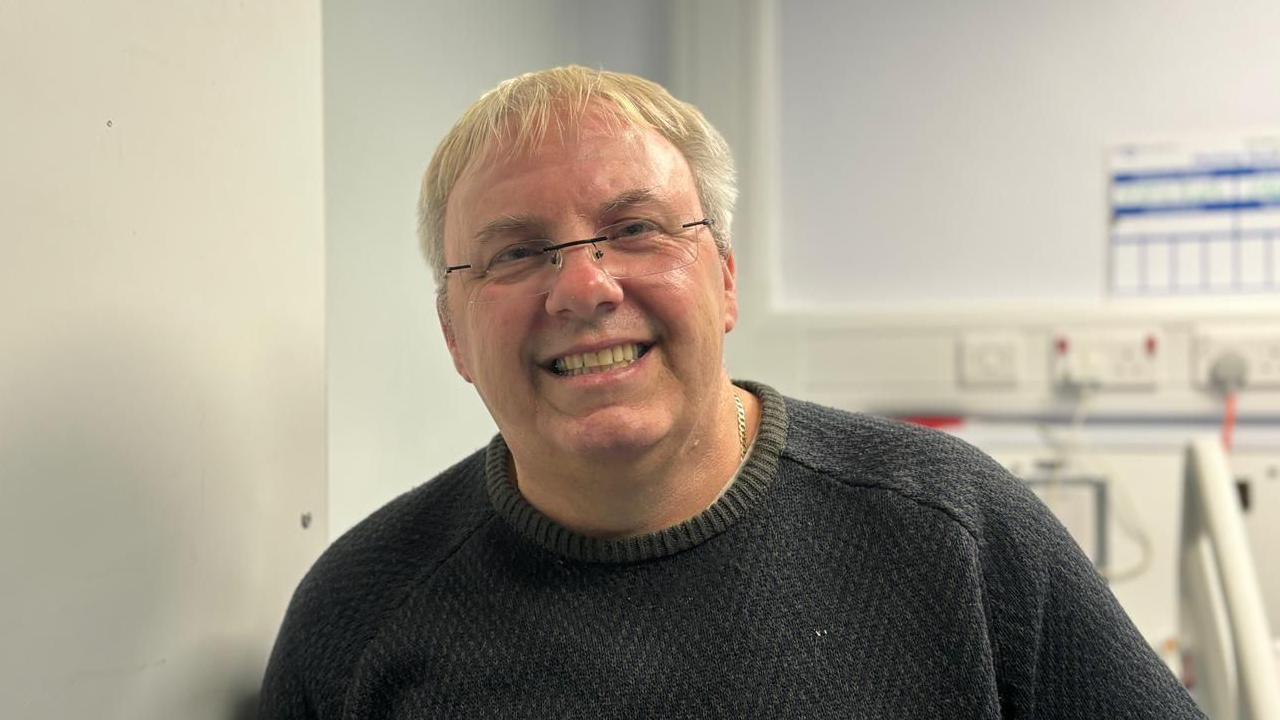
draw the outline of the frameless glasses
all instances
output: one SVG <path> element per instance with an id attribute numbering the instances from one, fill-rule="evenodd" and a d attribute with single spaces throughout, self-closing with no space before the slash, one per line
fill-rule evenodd
<path id="1" fill-rule="evenodd" d="M 478 244 L 469 263 L 446 267 L 446 276 L 460 276 L 467 287 L 468 300 L 473 303 L 490 303 L 545 294 L 551 290 L 568 251 L 580 247 L 614 279 L 634 278 L 665 273 L 688 266 L 697 259 L 699 243 L 692 233 L 700 226 L 713 226 L 713 220 L 704 218 L 669 230 L 657 221 L 646 219 L 631 219 L 604 227 L 592 238 L 556 244 L 547 239 L 533 239 L 512 243 L 502 242 Z"/>

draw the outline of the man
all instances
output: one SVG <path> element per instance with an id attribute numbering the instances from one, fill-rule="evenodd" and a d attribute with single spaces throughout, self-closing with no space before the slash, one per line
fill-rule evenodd
<path id="1" fill-rule="evenodd" d="M 764 384 L 731 382 L 723 366 L 723 337 L 737 322 L 735 260 L 729 244 L 734 172 L 725 142 L 695 109 L 640 78 L 570 66 L 514 78 L 482 97 L 442 142 L 424 178 L 421 229 L 425 252 L 438 278 L 441 327 L 459 375 L 474 385 L 501 430 L 487 447 L 379 511 L 333 544 L 298 588 L 263 685 L 264 718 L 572 717 L 1159 718 L 1200 717 L 1189 698 L 1136 632 L 1091 566 L 1041 504 L 995 463 L 967 445 L 937 433 L 785 399 Z"/>

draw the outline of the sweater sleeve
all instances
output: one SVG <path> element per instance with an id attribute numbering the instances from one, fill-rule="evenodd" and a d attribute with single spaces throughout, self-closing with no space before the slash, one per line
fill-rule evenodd
<path id="1" fill-rule="evenodd" d="M 983 573 L 1004 718 L 1097 718 L 1166 720 L 1204 717 L 1180 683 L 1145 641 L 1086 556 L 1055 517 L 1025 486 L 1011 477 L 1006 480 L 998 513 L 986 516 L 982 535 Z"/>
<path id="2" fill-rule="evenodd" d="M 265 720 L 326 720 L 345 716 L 350 686 L 368 644 L 385 627 L 386 621 L 423 577 L 428 576 L 481 526 L 493 518 L 482 489 L 484 451 L 478 451 L 430 481 L 388 503 L 335 541 L 319 558 L 296 589 L 280 629 L 265 673 L 259 703 L 259 717 Z"/>
<path id="3" fill-rule="evenodd" d="M 327 675 L 328 663 L 322 662 L 329 652 L 309 652 L 308 649 L 317 649 L 331 646 L 317 630 L 335 624 L 332 616 L 321 619 L 315 617 L 317 610 L 324 607 L 325 594 L 317 591 L 315 578 L 322 573 L 326 558 L 322 558 L 296 589 L 282 623 L 268 662 L 259 697 L 258 717 L 262 720 L 317 720 L 323 716 L 319 704 L 312 695 L 317 684 Z"/>

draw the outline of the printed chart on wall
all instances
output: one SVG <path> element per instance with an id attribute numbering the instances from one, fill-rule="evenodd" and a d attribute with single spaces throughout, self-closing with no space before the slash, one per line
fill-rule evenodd
<path id="1" fill-rule="evenodd" d="M 1280 294 L 1280 131 L 1223 137 L 1118 144 L 1108 149 L 1110 218 L 1109 239 L 1109 287 L 1114 296 L 1211 296 L 1254 294 Z"/>

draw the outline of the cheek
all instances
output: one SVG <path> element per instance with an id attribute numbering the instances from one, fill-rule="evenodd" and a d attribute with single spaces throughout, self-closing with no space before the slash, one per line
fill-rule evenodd
<path id="1" fill-rule="evenodd" d="M 718 262 L 709 263 L 700 258 L 698 262 L 683 268 L 654 276 L 654 283 L 662 285 L 668 292 L 684 297 L 686 303 L 695 301 L 701 303 L 722 289 L 722 283 Z"/>
<path id="2" fill-rule="evenodd" d="M 510 306 L 492 306 L 471 314 L 465 332 L 465 344 L 460 337 L 459 344 L 468 359 L 472 371 L 484 378 L 496 375 L 509 375 L 516 366 L 523 362 L 524 354 L 521 349 L 528 336 L 534 320 L 521 308 Z"/>
<path id="3" fill-rule="evenodd" d="M 706 268 L 700 264 L 662 275 L 650 288 L 646 297 L 661 322 L 682 335 L 686 341 L 695 343 L 704 348 L 698 352 L 704 352 L 721 342 L 727 328 L 728 309 L 719 267 Z"/>

